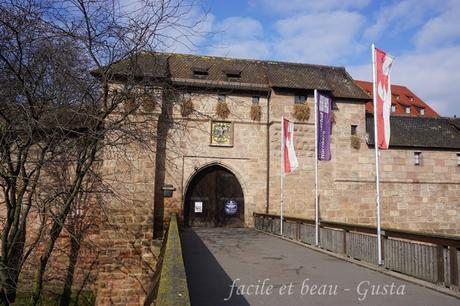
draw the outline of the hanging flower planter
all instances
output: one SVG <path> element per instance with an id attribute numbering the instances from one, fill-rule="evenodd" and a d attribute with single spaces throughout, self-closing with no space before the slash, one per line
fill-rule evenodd
<path id="1" fill-rule="evenodd" d="M 193 113 L 194 109 L 194 105 L 190 98 L 189 100 L 184 100 L 181 104 L 181 114 L 183 117 L 187 117 Z"/>
<path id="2" fill-rule="evenodd" d="M 262 116 L 262 110 L 260 105 L 252 105 L 251 107 L 250 114 L 251 120 L 256 121 L 260 121 Z"/>
<path id="3" fill-rule="evenodd" d="M 294 108 L 293 113 L 294 118 L 300 121 L 306 121 L 309 119 L 310 115 L 310 109 L 308 105 L 306 104 L 294 104 Z"/>
<path id="4" fill-rule="evenodd" d="M 155 98 L 154 98 L 150 96 L 144 96 L 142 100 L 142 106 L 144 111 L 147 112 L 153 112 L 156 106 L 156 102 Z"/>
<path id="5" fill-rule="evenodd" d="M 360 138 L 356 135 L 352 135 L 350 138 L 351 143 L 351 147 L 357 150 L 361 149 L 360 148 L 361 142 Z"/>
<path id="6" fill-rule="evenodd" d="M 230 110 L 226 102 L 222 101 L 219 101 L 216 106 L 216 112 L 217 116 L 223 119 L 227 119 L 230 114 Z"/>

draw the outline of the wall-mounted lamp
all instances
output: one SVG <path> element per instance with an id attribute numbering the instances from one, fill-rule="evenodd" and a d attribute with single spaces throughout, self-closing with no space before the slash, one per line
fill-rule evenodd
<path id="1" fill-rule="evenodd" d="M 176 189 L 176 188 L 172 186 L 174 185 L 168 184 L 167 184 L 162 187 L 162 188 L 164 195 L 164 197 L 172 197 L 173 193 Z"/>

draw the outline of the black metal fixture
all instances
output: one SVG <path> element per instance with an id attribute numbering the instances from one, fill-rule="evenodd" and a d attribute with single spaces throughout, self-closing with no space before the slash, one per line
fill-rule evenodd
<path id="1" fill-rule="evenodd" d="M 162 188 L 164 196 L 165 197 L 172 197 L 173 193 L 176 189 L 173 185 L 169 184 L 167 184 L 162 187 Z"/>

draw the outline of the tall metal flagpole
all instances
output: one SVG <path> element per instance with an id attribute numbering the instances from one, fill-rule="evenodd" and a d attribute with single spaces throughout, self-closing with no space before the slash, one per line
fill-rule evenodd
<path id="1" fill-rule="evenodd" d="M 280 209 L 280 234 L 282 237 L 283 233 L 283 214 L 284 194 L 284 146 L 285 148 L 284 139 L 284 118 L 282 115 L 281 120 L 281 139 L 280 170 L 280 177 L 281 183 L 280 187 L 281 193 L 280 191 L 281 196 Z"/>
<path id="2" fill-rule="evenodd" d="M 380 208 L 380 191 L 379 160 L 378 135 L 377 105 L 377 96 L 376 73 L 376 65 L 375 50 L 375 46 L 373 43 L 371 47 L 372 51 L 372 56 L 373 78 L 373 95 L 374 117 L 374 139 L 375 147 L 376 183 L 376 206 L 377 228 L 377 241 L 378 263 L 379 265 L 383 265 L 382 255 L 381 236 L 381 231 Z"/>
<path id="3" fill-rule="evenodd" d="M 317 91 L 315 88 L 314 93 L 314 103 L 315 125 L 315 245 L 318 246 L 319 244 L 319 213 L 318 184 L 318 124 L 317 120 L 318 116 L 317 110 L 318 98 Z"/>

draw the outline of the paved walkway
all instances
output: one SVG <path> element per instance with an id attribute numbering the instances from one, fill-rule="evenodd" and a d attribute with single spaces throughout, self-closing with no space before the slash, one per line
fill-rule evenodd
<path id="1" fill-rule="evenodd" d="M 181 234 L 185 265 L 192 306 L 210 305 L 214 306 L 223 305 L 280 305 L 284 306 L 297 305 L 390 305 L 398 306 L 425 305 L 460 306 L 460 300 L 356 265 L 274 237 L 249 229 L 203 228 L 197 229 L 185 229 Z"/>

